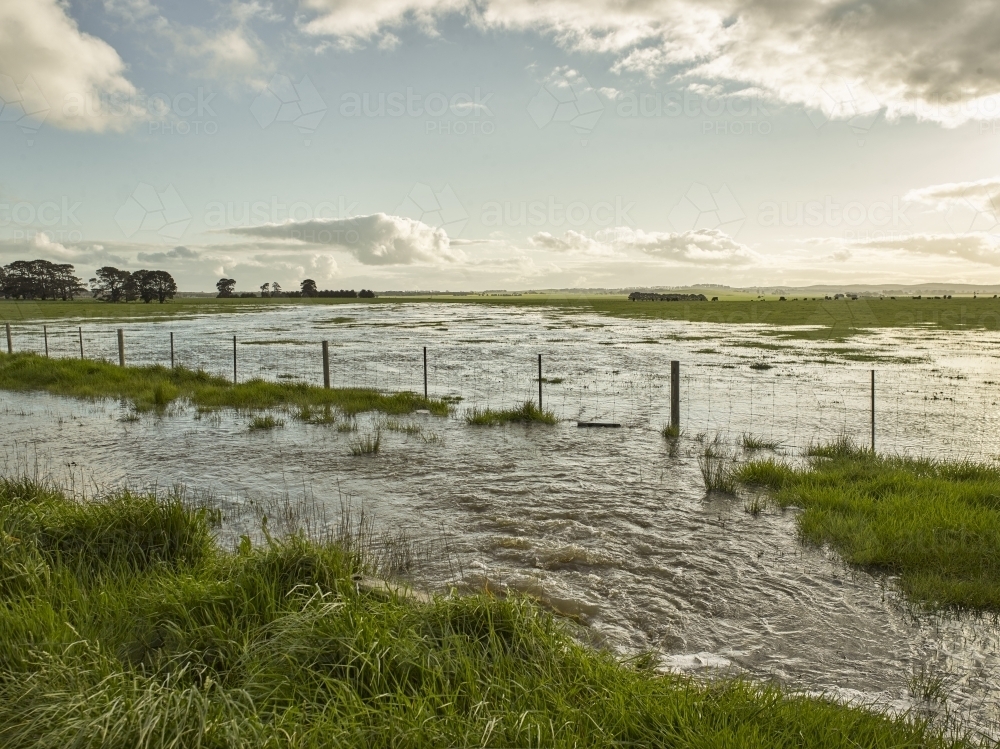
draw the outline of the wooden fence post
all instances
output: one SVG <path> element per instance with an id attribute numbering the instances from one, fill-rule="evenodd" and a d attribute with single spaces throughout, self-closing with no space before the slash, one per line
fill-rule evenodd
<path id="1" fill-rule="evenodd" d="M 125 367 L 124 333 L 123 329 L 118 327 L 117 332 L 118 343 L 119 363 L 121 367 Z"/>
<path id="2" fill-rule="evenodd" d="M 330 385 L 329 349 L 328 341 L 323 339 L 322 344 L 323 372 L 324 389 L 329 389 Z"/>
<path id="3" fill-rule="evenodd" d="M 170 353 L 171 369 L 175 368 L 175 356 L 174 337 L 174 333 L 170 331 Z"/>
<path id="4" fill-rule="evenodd" d="M 539 411 L 543 410 L 543 393 L 542 370 L 542 355 L 538 353 L 538 403 Z"/>
<path id="5" fill-rule="evenodd" d="M 671 363 L 670 392 L 670 429 L 675 435 L 679 434 L 680 424 L 680 362 L 674 359 Z"/>
<path id="6" fill-rule="evenodd" d="M 49 355 L 48 339 L 47 332 L 47 325 L 43 325 L 43 331 L 45 350 L 45 354 L 47 358 Z"/>
<path id="7" fill-rule="evenodd" d="M 13 354 L 12 343 L 12 339 L 11 328 L 10 323 L 5 323 L 8 354 Z"/>

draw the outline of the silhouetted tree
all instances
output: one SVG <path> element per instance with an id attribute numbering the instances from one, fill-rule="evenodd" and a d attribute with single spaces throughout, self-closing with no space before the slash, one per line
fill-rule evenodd
<path id="1" fill-rule="evenodd" d="M 132 274 L 128 271 L 115 268 L 111 266 L 105 266 L 97 270 L 96 277 L 90 280 L 92 294 L 96 298 L 114 303 L 125 300 L 130 296 L 134 297 L 135 293 L 131 283 Z"/>
<path id="2" fill-rule="evenodd" d="M 265 283 L 260 286 L 260 294 L 263 299 L 270 296 L 270 283 Z"/>
<path id="3" fill-rule="evenodd" d="M 76 295 L 87 292 L 81 281 L 74 274 L 74 267 L 70 264 L 55 264 L 42 259 L 29 261 L 15 261 L 4 267 L 0 273 L 0 293 L 9 298 L 36 299 L 46 300 L 60 298 L 64 300 L 73 299 Z"/>
<path id="4" fill-rule="evenodd" d="M 300 289 L 302 297 L 311 297 L 316 295 L 318 290 L 315 281 L 312 279 L 306 279 L 300 282 Z"/>
<path id="5" fill-rule="evenodd" d="M 218 297 L 221 298 L 234 296 L 234 291 L 236 283 L 235 279 L 222 278 L 217 282 L 216 286 L 218 290 Z"/>
<path id="6" fill-rule="evenodd" d="M 162 304 L 169 298 L 173 298 L 177 290 L 176 282 L 168 272 L 160 270 L 138 270 L 133 272 L 130 280 L 138 297 L 145 303 L 150 303 L 154 298 Z"/>
<path id="7" fill-rule="evenodd" d="M 272 297 L 278 297 L 282 296 L 282 291 L 281 287 L 278 282 L 274 282 L 270 285 L 272 289 L 271 294 Z"/>

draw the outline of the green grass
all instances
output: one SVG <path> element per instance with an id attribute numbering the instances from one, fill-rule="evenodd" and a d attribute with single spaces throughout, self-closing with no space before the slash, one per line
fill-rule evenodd
<path id="1" fill-rule="evenodd" d="M 54 488 L 33 481 L 0 479 L 0 744 L 7 749 L 47 747 L 90 749 L 370 747 L 374 749 L 441 747 L 644 747 L 773 749 L 885 747 L 965 747 L 922 722 L 784 692 L 777 687 L 736 680 L 699 681 L 650 671 L 651 657 L 623 661 L 578 644 L 564 624 L 523 597 L 440 597 L 424 604 L 384 588 L 369 591 L 352 577 L 368 571 L 350 547 L 292 536 L 255 547 L 247 537 L 230 553 L 213 544 L 209 512 L 188 510 L 180 501 L 120 493 L 86 503 L 68 500 Z"/>
<path id="2" fill-rule="evenodd" d="M 467 411 L 465 417 L 467 424 L 474 425 L 496 426 L 511 423 L 519 423 L 528 424 L 532 423 L 555 424 L 557 420 L 553 412 L 539 409 L 531 400 L 524 402 L 521 406 L 508 409 L 472 408 Z"/>
<path id="3" fill-rule="evenodd" d="M 351 441 L 348 447 L 352 456 L 358 456 L 375 455 L 379 453 L 381 446 L 382 434 L 380 429 L 376 429 L 374 432 L 365 434 Z"/>
<path id="4" fill-rule="evenodd" d="M 449 408 L 445 402 L 433 399 L 427 400 L 409 391 L 387 394 L 367 388 L 325 388 L 296 383 L 253 380 L 237 384 L 201 371 L 157 366 L 123 368 L 106 362 L 74 359 L 57 359 L 31 354 L 0 354 L 0 390 L 44 391 L 59 395 L 90 399 L 111 398 L 126 401 L 139 411 L 162 408 L 179 399 L 185 399 L 201 409 L 233 408 L 246 411 L 282 408 L 333 407 L 348 415 L 369 411 L 377 411 L 393 415 L 407 414 L 419 409 L 427 409 L 437 415 L 447 415 Z"/>
<path id="5" fill-rule="evenodd" d="M 758 437 L 749 433 L 743 433 L 741 437 L 741 447 L 746 452 L 755 452 L 765 450 L 773 451 L 778 450 L 781 446 L 779 442 Z"/>
<path id="6" fill-rule="evenodd" d="M 256 416 L 252 418 L 249 424 L 249 430 L 253 431 L 260 430 L 269 430 L 285 426 L 284 422 L 268 414 L 264 416 Z"/>
<path id="7" fill-rule="evenodd" d="M 773 459 L 752 460 L 736 468 L 736 477 L 742 483 L 770 488 L 776 505 L 803 507 L 798 526 L 803 541 L 814 545 L 830 544 L 847 562 L 869 570 L 897 575 L 900 587 L 910 600 L 922 606 L 1000 612 L 1000 467 L 966 462 L 949 462 L 878 455 L 842 439 L 828 445 L 814 446 L 810 451 L 813 456 L 808 466 L 798 470 Z"/>

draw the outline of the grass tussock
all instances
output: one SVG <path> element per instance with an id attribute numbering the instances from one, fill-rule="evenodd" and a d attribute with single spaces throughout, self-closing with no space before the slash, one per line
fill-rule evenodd
<path id="1" fill-rule="evenodd" d="M 778 450 L 781 446 L 779 442 L 758 437 L 749 433 L 743 433 L 741 437 L 741 446 L 744 452 L 773 451 Z"/>
<path id="2" fill-rule="evenodd" d="M 349 444 L 349 449 L 352 456 L 360 456 L 375 455 L 379 453 L 381 445 L 382 437 L 381 429 L 375 429 L 373 432 L 362 435 L 352 440 Z"/>
<path id="3" fill-rule="evenodd" d="M 830 444 L 812 446 L 810 465 L 798 470 L 771 458 L 746 462 L 736 470 L 736 476 L 742 483 L 768 487 L 777 505 L 803 507 L 798 526 L 804 542 L 831 545 L 850 563 L 871 570 L 897 575 L 901 589 L 914 602 L 932 607 L 1000 611 L 1000 468 L 969 462 L 947 462 L 875 454 L 843 438 Z"/>
<path id="4" fill-rule="evenodd" d="M 511 423 L 521 423 L 525 424 L 538 423 L 553 425 L 557 420 L 553 412 L 539 409 L 533 401 L 527 400 L 519 407 L 507 409 L 472 408 L 467 411 L 465 417 L 466 422 L 471 425 L 495 426 Z"/>
<path id="5" fill-rule="evenodd" d="M 248 411 L 281 408 L 335 408 L 346 416 L 373 410 L 392 415 L 406 414 L 424 408 L 436 415 L 448 415 L 449 405 L 441 400 L 427 399 L 408 391 L 387 394 L 369 388 L 322 388 L 301 383 L 254 380 L 237 384 L 201 371 L 158 366 L 138 367 L 122 367 L 99 361 L 48 358 L 30 353 L 8 355 L 0 353 L 0 390 L 44 391 L 59 395 L 90 399 L 113 398 L 129 402 L 137 411 L 160 410 L 178 399 L 186 399 L 202 410 L 229 408 Z"/>
<path id="6" fill-rule="evenodd" d="M 857 747 L 964 747 L 921 722 L 780 691 L 778 687 L 726 680 L 707 683 L 650 671 L 651 659 L 626 663 L 578 644 L 559 621 L 524 598 L 448 597 L 421 603 L 388 590 L 369 592 L 352 578 L 367 571 L 349 543 L 314 543 L 297 536 L 256 545 L 247 538 L 231 553 L 212 544 L 208 514 L 187 509 L 176 501 L 120 493 L 94 503 L 77 503 L 42 483 L 0 479 L 0 744 L 7 749 L 43 747 L 267 747 L 273 749 L 298 747 L 567 746 L 635 746 L 853 749 Z"/>
<path id="7" fill-rule="evenodd" d="M 284 422 L 269 415 L 263 416 L 256 416 L 251 419 L 248 427 L 250 431 L 257 431 L 270 430 L 284 426 Z"/>
<path id="8" fill-rule="evenodd" d="M 737 486 L 736 471 L 734 464 L 733 457 L 721 442 L 720 438 L 716 437 L 713 441 L 704 447 L 702 454 L 698 456 L 698 463 L 704 482 L 706 492 L 715 492 L 727 494 L 735 494 Z"/>

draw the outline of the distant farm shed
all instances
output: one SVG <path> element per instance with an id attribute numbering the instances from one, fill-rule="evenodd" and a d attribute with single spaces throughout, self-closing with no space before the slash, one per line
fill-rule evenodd
<path id="1" fill-rule="evenodd" d="M 707 297 L 703 294 L 667 294 L 640 292 L 634 292 L 629 295 L 629 301 L 708 301 Z"/>

